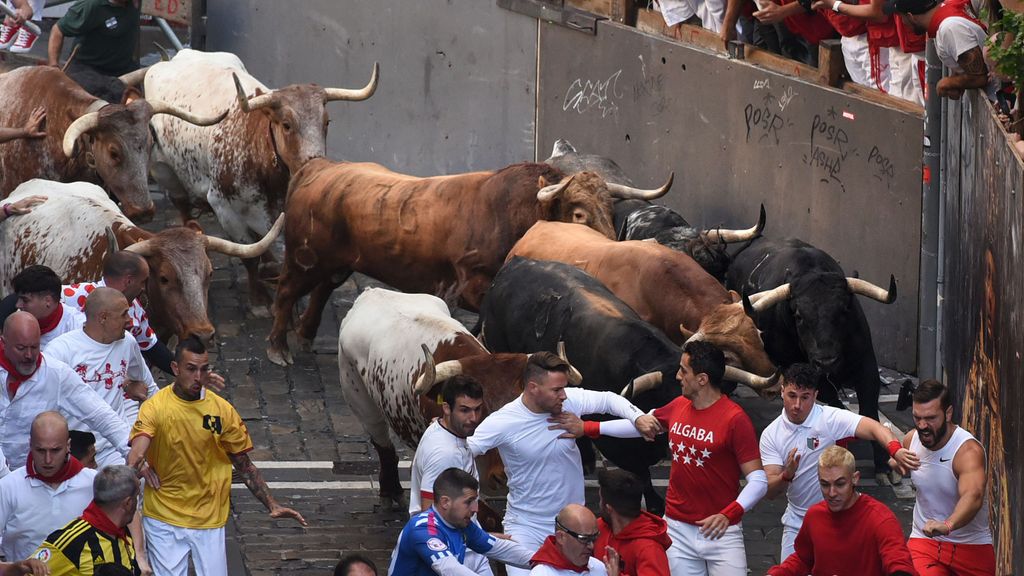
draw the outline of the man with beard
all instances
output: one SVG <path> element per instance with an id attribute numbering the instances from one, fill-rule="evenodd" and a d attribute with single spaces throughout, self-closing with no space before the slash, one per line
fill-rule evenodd
<path id="1" fill-rule="evenodd" d="M 769 569 L 768 576 L 831 576 L 837 574 L 855 574 L 861 576 L 917 576 L 898 519 L 883 503 L 856 490 L 860 477 L 853 454 L 838 446 L 830 446 L 821 454 L 818 465 L 819 484 L 824 500 L 809 508 L 795 542 L 795 551 L 780 564 Z"/>
<path id="2" fill-rule="evenodd" d="M 995 574 L 995 556 L 989 524 L 989 509 L 986 494 L 986 466 L 984 449 L 974 436 L 952 422 L 952 404 L 949 390 L 937 380 L 925 380 L 914 390 L 912 410 L 916 428 L 906 435 L 903 444 L 920 455 L 922 465 L 910 475 L 917 489 L 911 536 L 908 543 L 915 567 L 921 576 L 978 576 Z"/>

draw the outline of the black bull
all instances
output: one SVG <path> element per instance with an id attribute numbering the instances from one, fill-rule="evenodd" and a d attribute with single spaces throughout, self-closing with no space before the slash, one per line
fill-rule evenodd
<path id="1" fill-rule="evenodd" d="M 654 327 L 641 319 L 597 280 L 574 266 L 552 262 L 531 260 L 517 257 L 506 263 L 496 276 L 481 309 L 482 337 L 491 352 L 533 352 L 542 350 L 555 351 L 558 341 L 564 341 L 568 358 L 583 376 L 585 389 L 618 393 L 634 379 L 647 373 L 660 372 L 662 384 L 631 399 L 644 412 L 665 405 L 682 392 L 675 378 L 682 351 Z M 660 435 L 655 442 L 633 439 L 599 438 L 596 442 L 598 448 L 615 465 L 638 475 L 646 483 L 645 496 L 648 510 L 659 515 L 664 511 L 664 501 L 651 484 L 649 468 L 665 457 L 667 446 L 667 435 Z"/>
<path id="2" fill-rule="evenodd" d="M 748 311 L 761 331 L 766 351 L 776 365 L 784 367 L 796 362 L 810 362 L 827 375 L 827 383 L 819 392 L 819 400 L 841 408 L 840 389 L 851 389 L 856 392 L 860 415 L 879 420 L 878 402 L 881 383 L 869 325 L 851 286 L 867 284 L 858 280 L 849 281 L 839 264 L 828 254 L 797 239 L 773 240 L 760 238 L 736 255 L 726 276 L 726 286 L 745 294 L 767 291 L 788 284 L 788 298 L 783 297 L 773 304 L 758 299 L 748 306 Z M 895 280 L 890 278 L 890 287 L 887 292 L 871 285 L 860 293 L 890 304 L 896 297 Z M 887 451 L 872 442 L 876 474 L 889 471 Z"/>

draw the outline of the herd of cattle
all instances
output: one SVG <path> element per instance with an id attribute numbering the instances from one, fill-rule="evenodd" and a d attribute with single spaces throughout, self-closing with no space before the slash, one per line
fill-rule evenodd
<path id="1" fill-rule="evenodd" d="M 161 337 L 214 336 L 207 309 L 211 251 L 240 257 L 248 270 L 251 312 L 274 315 L 267 355 L 282 366 L 293 362 L 286 338 L 298 299 L 310 296 L 296 327 L 297 341 L 306 344 L 315 336 L 330 293 L 358 271 L 406 293 L 374 289 L 360 295 L 342 323 L 338 357 L 344 393 L 379 452 L 381 497 L 401 498 L 391 429 L 412 447 L 439 408 L 435 401 L 441 382 L 459 372 L 483 381 L 490 411 L 516 397 L 528 353 L 560 348 L 581 375 L 583 387 L 625 394 L 644 410 L 665 404 L 681 392 L 675 378 L 682 344 L 695 340 L 711 341 L 727 353 L 730 380 L 768 393 L 776 386 L 778 366 L 809 360 L 827 372 L 830 384 L 821 399 L 837 405 L 841 388 L 855 389 L 862 414 L 877 418 L 880 382 L 870 332 L 857 294 L 890 304 L 897 296 L 894 277 L 885 289 L 846 275 L 831 256 L 799 240 L 763 238 L 764 208 L 756 225 L 746 230 L 695 229 L 677 212 L 651 202 L 669 192 L 673 177 L 657 190 L 637 189 L 619 166 L 607 158 L 582 154 L 561 140 L 545 163 L 519 163 L 494 171 L 420 178 L 397 173 L 377 164 L 327 160 L 328 101 L 365 101 L 378 88 L 377 66 L 365 88 L 351 90 L 304 84 L 271 90 L 250 75 L 236 55 L 187 50 L 123 81 L 144 87 L 129 90 L 120 104 L 97 100 L 53 67 L 22 68 L 0 75 L 0 126 L 22 126 L 35 105 L 47 108 L 47 137 L 0 144 L 0 197 L 48 196 L 32 213 L 0 223 L 0 289 L 9 293 L 11 277 L 28 264 L 47 264 L 69 283 L 100 278 L 102 257 L 110 250 L 127 249 L 147 257 L 151 271 L 147 286 L 148 314 Z M 609 460 L 649 479 L 648 467 L 664 456 L 666 444 L 602 438 L 596 445 Z M 185 224 L 153 233 L 138 227 L 155 214 L 147 183 L 150 176 L 167 192 Z M 209 236 L 191 219 L 199 211 L 213 211 L 229 239 Z M 451 304 L 480 313 L 475 335 L 450 316 Z M 648 482 L 647 505 L 656 512 L 664 505 Z M 496 482 L 500 465 L 488 468 L 485 481 Z M 887 469 L 885 454 L 876 454 L 876 469 Z M 277 287 L 272 299 L 265 281 L 275 276 Z"/>

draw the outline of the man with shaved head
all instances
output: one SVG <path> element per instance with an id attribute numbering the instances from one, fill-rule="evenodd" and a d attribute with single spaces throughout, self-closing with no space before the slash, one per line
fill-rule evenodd
<path id="1" fill-rule="evenodd" d="M 69 453 L 70 445 L 67 420 L 58 412 L 46 411 L 36 416 L 31 425 L 30 438 L 30 451 L 26 465 L 0 480 L 0 527 L 2 534 L 0 549 L 6 558 L 28 558 L 49 534 L 80 515 L 92 499 L 95 470 L 84 468 L 80 462 Z"/>
<path id="2" fill-rule="evenodd" d="M 86 385 L 95 391 L 129 426 L 133 424 L 137 415 L 139 402 L 158 390 L 137 343 L 125 329 L 130 328 L 129 306 L 125 296 L 117 290 L 109 287 L 97 287 L 89 295 L 85 306 L 86 322 L 82 328 L 60 336 L 47 346 L 46 353 L 49 357 L 60 360 L 70 366 Z M 123 457 L 106 441 L 99 439 L 96 446 L 98 467 L 124 463 Z M 84 429 L 80 423 L 72 421 L 72 428 Z"/>
<path id="3" fill-rule="evenodd" d="M 547 537 L 543 544 L 531 559 L 532 569 L 529 574 L 543 576 L 600 575 L 619 576 L 619 557 L 616 551 L 610 547 L 606 547 L 606 560 L 602 562 L 593 556 L 595 543 L 599 536 L 597 520 L 594 514 L 587 508 L 578 504 L 569 504 L 560 511 L 555 520 L 555 533 Z"/>
<path id="4" fill-rule="evenodd" d="M 116 447 L 123 455 L 127 455 L 129 427 L 95 391 L 85 385 L 74 371 L 60 360 L 47 358 L 40 350 L 40 329 L 35 317 L 26 312 L 20 311 L 9 316 L 5 322 L 0 340 L 0 447 L 9 460 L 15 462 L 26 461 L 29 449 L 29 428 L 36 416 L 45 411 L 53 410 L 80 422 Z"/>

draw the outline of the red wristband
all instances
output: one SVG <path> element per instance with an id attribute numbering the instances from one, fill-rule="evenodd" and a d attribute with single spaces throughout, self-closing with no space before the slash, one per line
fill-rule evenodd
<path id="1" fill-rule="evenodd" d="M 586 437 L 594 439 L 600 436 L 600 421 L 583 421 L 583 432 Z"/>
<path id="2" fill-rule="evenodd" d="M 781 475 L 781 477 L 784 481 L 788 482 L 792 482 L 795 478 L 795 474 L 789 475 L 787 477 L 787 475 L 784 471 Z"/>
<path id="3" fill-rule="evenodd" d="M 902 443 L 897 440 L 892 440 L 887 444 L 888 451 L 891 457 L 895 458 L 896 453 L 903 448 Z"/>
<path id="4" fill-rule="evenodd" d="M 10 204 L 5 204 L 3 207 L 3 211 L 5 218 L 10 217 L 11 213 L 10 210 Z"/>
<path id="5" fill-rule="evenodd" d="M 948 531 L 947 535 L 951 533 L 953 530 L 952 524 L 950 523 L 948 519 L 943 521 L 944 525 L 946 526 Z"/>
<path id="6" fill-rule="evenodd" d="M 730 525 L 734 525 L 740 522 L 744 513 L 744 509 L 737 501 L 733 501 L 719 513 L 727 517 Z"/>

